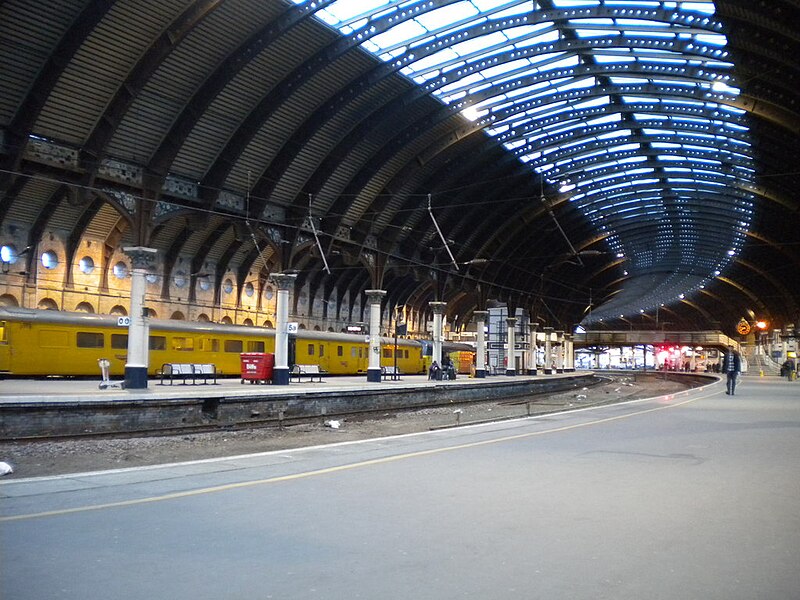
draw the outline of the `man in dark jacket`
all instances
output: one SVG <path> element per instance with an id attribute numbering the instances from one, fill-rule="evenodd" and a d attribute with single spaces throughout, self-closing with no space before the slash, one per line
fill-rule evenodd
<path id="1" fill-rule="evenodd" d="M 734 395 L 738 375 L 741 370 L 741 361 L 739 353 L 735 351 L 734 346 L 730 345 L 724 355 L 722 366 L 722 372 L 726 374 L 727 380 L 727 389 L 726 394 L 730 395 Z"/>

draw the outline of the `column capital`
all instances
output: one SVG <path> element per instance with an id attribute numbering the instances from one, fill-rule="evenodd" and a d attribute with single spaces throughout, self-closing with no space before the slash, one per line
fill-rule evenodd
<path id="1" fill-rule="evenodd" d="M 534 332 L 536 331 L 538 327 L 538 323 L 536 322 L 529 322 L 528 326 L 530 330 L 530 331 Z"/>
<path id="2" fill-rule="evenodd" d="M 518 321 L 517 317 L 507 317 L 506 320 L 506 322 L 508 326 L 512 326 L 516 325 L 517 321 Z"/>
<path id="3" fill-rule="evenodd" d="M 487 311 L 473 311 L 473 316 L 476 321 L 481 320 L 481 321 L 485 321 L 489 314 L 489 312 Z"/>
<path id="4" fill-rule="evenodd" d="M 434 301 L 430 301 L 429 304 L 435 314 L 443 314 L 444 310 L 447 305 L 447 302 Z"/>
<path id="5" fill-rule="evenodd" d="M 291 273 L 274 273 L 270 275 L 270 278 L 278 288 L 280 290 L 288 290 L 293 286 L 295 281 L 297 277 L 297 274 Z"/>
<path id="6" fill-rule="evenodd" d="M 157 254 L 157 249 L 138 246 L 136 247 L 123 247 L 123 252 L 130 257 L 133 269 L 146 269 L 155 265 L 155 261 Z"/>
<path id="7" fill-rule="evenodd" d="M 379 303 L 381 302 L 382 298 L 386 296 L 387 292 L 386 290 L 372 289 L 370 290 L 365 290 L 364 292 L 367 296 L 370 304 Z"/>

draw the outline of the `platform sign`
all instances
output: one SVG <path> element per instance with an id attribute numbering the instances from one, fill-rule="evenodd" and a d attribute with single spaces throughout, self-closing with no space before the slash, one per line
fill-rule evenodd
<path id="1" fill-rule="evenodd" d="M 120 316 L 117 320 L 117 326 L 122 327 L 129 327 L 131 323 L 131 320 L 129 316 Z"/>
<path id="2" fill-rule="evenodd" d="M 296 322 L 288 322 L 287 325 L 287 333 L 297 333 L 299 330 L 299 324 Z"/>

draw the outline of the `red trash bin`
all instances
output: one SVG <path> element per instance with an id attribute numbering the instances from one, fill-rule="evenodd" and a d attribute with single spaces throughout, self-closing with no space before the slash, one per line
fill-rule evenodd
<path id="1" fill-rule="evenodd" d="M 253 383 L 262 383 L 271 382 L 273 377 L 274 363 L 274 353 L 249 352 L 251 353 L 240 353 L 242 385 L 246 381 Z"/>

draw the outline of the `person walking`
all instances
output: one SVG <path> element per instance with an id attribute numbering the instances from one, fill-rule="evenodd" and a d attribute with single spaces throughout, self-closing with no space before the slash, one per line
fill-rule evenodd
<path id="1" fill-rule="evenodd" d="M 738 375 L 741 370 L 741 359 L 739 354 L 731 344 L 728 348 L 723 357 L 722 372 L 726 374 L 727 380 L 727 389 L 726 394 L 730 395 L 734 395 Z"/>

